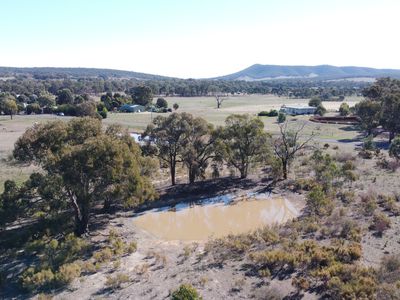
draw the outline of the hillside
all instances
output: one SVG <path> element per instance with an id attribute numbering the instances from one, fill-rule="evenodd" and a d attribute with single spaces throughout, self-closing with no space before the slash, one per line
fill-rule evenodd
<path id="1" fill-rule="evenodd" d="M 23 76 L 33 77 L 37 79 L 67 78 L 122 78 L 144 80 L 160 80 L 170 78 L 163 76 L 129 71 L 109 69 L 85 68 L 69 68 L 47 67 L 20 68 L 16 67 L 0 67 L 0 77 Z"/>
<path id="2" fill-rule="evenodd" d="M 393 77 L 400 78 L 400 70 L 388 69 L 379 69 L 360 67 L 346 66 L 348 67 L 338 67 L 329 65 L 309 66 L 294 66 L 272 65 L 267 65 L 255 64 L 241 71 L 231 74 L 215 78 L 215 79 L 228 80 L 234 80 L 257 81 L 277 79 L 315 79 L 322 80 L 343 79 L 360 78 L 364 77 L 371 78 L 384 77 L 388 76 Z"/>

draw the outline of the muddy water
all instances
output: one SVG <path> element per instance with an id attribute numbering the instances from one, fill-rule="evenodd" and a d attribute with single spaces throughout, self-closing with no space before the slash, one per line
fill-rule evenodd
<path id="1" fill-rule="evenodd" d="M 181 205 L 172 210 L 163 209 L 150 211 L 134 218 L 134 223 L 138 226 L 156 237 L 166 240 L 204 240 L 210 237 L 220 237 L 225 236 L 231 233 L 235 234 L 247 232 L 258 228 L 267 225 L 284 222 L 297 216 L 298 214 L 297 210 L 287 199 L 281 198 L 258 197 L 257 199 L 242 201 L 233 203 L 226 199 L 221 203 L 205 203 L 190 207 Z"/>

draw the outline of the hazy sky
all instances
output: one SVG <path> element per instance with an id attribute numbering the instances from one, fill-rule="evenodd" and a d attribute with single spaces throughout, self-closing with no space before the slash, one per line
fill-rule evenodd
<path id="1" fill-rule="evenodd" d="M 400 0 L 394 0 L 190 0 L 11 0 L 0 0 L 0 66 L 22 66 L 87 67 L 110 68 L 189 78 L 208 77 L 232 73 L 254 64 L 316 65 L 321 64 L 365 66 L 383 68 L 400 68 L 400 41 L 398 31 L 400 27 Z"/>

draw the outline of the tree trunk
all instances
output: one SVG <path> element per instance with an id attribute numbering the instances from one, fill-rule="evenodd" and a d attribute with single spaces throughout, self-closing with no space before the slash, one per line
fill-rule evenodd
<path id="1" fill-rule="evenodd" d="M 286 161 L 282 161 L 283 179 L 284 178 L 286 180 L 288 176 L 287 166 L 287 162 Z"/>
<path id="2" fill-rule="evenodd" d="M 103 205 L 103 211 L 105 212 L 109 212 L 111 207 L 111 201 L 107 196 L 106 198 Z"/>
<path id="3" fill-rule="evenodd" d="M 240 173 L 240 178 L 242 179 L 247 178 L 248 173 L 247 171 L 248 169 L 246 165 L 245 167 L 243 167 L 239 169 Z"/>
<path id="4" fill-rule="evenodd" d="M 190 166 L 188 169 L 189 177 L 189 183 L 192 184 L 195 182 L 196 177 L 196 173 L 194 167 Z"/>
<path id="5" fill-rule="evenodd" d="M 171 163 L 170 166 L 171 183 L 174 186 L 176 184 L 175 177 L 175 167 L 176 167 L 174 163 Z"/>
<path id="6" fill-rule="evenodd" d="M 80 218 L 82 219 L 76 218 L 76 225 L 75 232 L 77 236 L 80 236 L 88 232 L 88 227 L 89 219 L 87 215 L 86 217 Z"/>
<path id="7" fill-rule="evenodd" d="M 10 117 L 12 121 L 13 118 L 13 114 L 11 112 Z"/>
<path id="8" fill-rule="evenodd" d="M 83 202 L 77 201 L 78 203 L 82 203 L 82 205 L 80 205 L 79 214 L 76 214 L 75 219 L 75 224 L 76 226 L 75 231 L 76 235 L 80 236 L 88 232 L 89 217 L 90 213 L 89 204 L 89 199 L 80 200 Z"/>

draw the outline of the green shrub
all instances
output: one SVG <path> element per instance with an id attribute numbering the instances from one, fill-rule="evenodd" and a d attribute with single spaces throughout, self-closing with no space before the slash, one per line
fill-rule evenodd
<path id="1" fill-rule="evenodd" d="M 346 103 L 342 103 L 340 106 L 339 111 L 341 116 L 346 116 L 350 114 L 350 108 L 348 104 Z"/>
<path id="2" fill-rule="evenodd" d="M 315 112 L 314 113 L 314 114 L 322 116 L 325 115 L 325 114 L 327 111 L 323 105 L 322 104 L 318 105 L 318 106 Z"/>
<path id="3" fill-rule="evenodd" d="M 389 151 L 389 155 L 397 160 L 400 160 L 400 137 L 397 137 L 393 139 L 390 145 Z"/>
<path id="4" fill-rule="evenodd" d="M 103 111 L 99 111 L 98 113 L 101 117 L 102 119 L 106 119 L 107 118 L 107 114 L 108 114 L 106 110 L 101 110 Z"/>
<path id="5" fill-rule="evenodd" d="M 173 292 L 172 291 L 171 298 L 173 300 L 201 300 L 202 298 L 197 291 L 192 285 L 188 284 L 182 284 L 178 289 Z"/>
<path id="6" fill-rule="evenodd" d="M 277 114 L 279 114 L 277 110 L 272 109 L 269 111 L 262 111 L 258 113 L 258 116 L 262 116 L 275 117 L 279 115 Z"/>
<path id="7" fill-rule="evenodd" d="M 377 282 L 371 269 L 350 265 L 343 264 L 334 268 L 330 276 L 329 280 L 327 280 L 325 287 L 325 294 L 330 299 L 375 299 L 375 295 L 377 288 Z"/>
<path id="8" fill-rule="evenodd" d="M 313 107 L 317 107 L 321 105 L 322 103 L 322 102 L 321 98 L 317 97 L 314 97 L 310 99 L 308 105 Z"/>
<path id="9" fill-rule="evenodd" d="M 112 250 L 108 247 L 103 249 L 99 251 L 98 251 L 93 254 L 93 258 L 98 262 L 101 263 L 110 261 L 110 260 L 113 256 L 114 255 Z"/>
<path id="10" fill-rule="evenodd" d="M 313 187 L 309 193 L 308 192 L 306 203 L 307 203 L 307 207 L 312 214 L 315 214 L 321 216 L 325 215 L 329 215 L 332 212 L 333 206 L 332 200 L 327 197 L 322 187 L 323 186 L 317 186 Z"/>
<path id="11" fill-rule="evenodd" d="M 373 140 L 373 136 L 369 136 L 367 137 L 363 140 L 363 144 L 362 149 L 368 151 L 375 151 L 376 147 L 376 145 Z"/>
<path id="12" fill-rule="evenodd" d="M 23 288 L 27 289 L 31 291 L 39 289 L 46 289 L 51 288 L 54 284 L 55 275 L 54 274 L 50 269 L 45 269 L 38 272 L 37 271 L 36 273 L 34 268 L 28 268 L 22 275 L 21 279 Z"/>
<path id="13" fill-rule="evenodd" d="M 286 120 L 286 115 L 285 113 L 279 112 L 277 119 L 278 123 L 284 123 Z"/>
<path id="14" fill-rule="evenodd" d="M 273 250 L 269 251 L 263 251 L 251 253 L 249 257 L 261 270 L 268 270 L 273 273 L 278 270 L 282 271 L 284 267 L 289 271 L 293 270 L 295 266 L 296 266 L 298 262 L 296 256 L 286 251 L 282 250 Z"/>
<path id="15" fill-rule="evenodd" d="M 113 241 L 112 246 L 112 247 L 114 254 L 118 255 L 122 255 L 125 251 L 125 245 L 124 241 L 120 238 L 117 238 Z"/>

